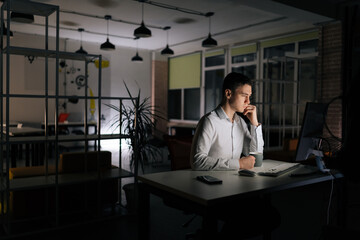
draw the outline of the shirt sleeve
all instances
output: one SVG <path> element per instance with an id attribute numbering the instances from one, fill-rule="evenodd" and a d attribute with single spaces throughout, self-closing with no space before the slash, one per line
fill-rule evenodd
<path id="1" fill-rule="evenodd" d="M 257 126 L 255 126 L 251 125 L 250 136 L 251 134 L 250 141 L 250 147 L 249 152 L 259 152 L 263 153 L 264 142 L 263 139 L 262 129 L 262 125 L 261 124 Z"/>
<path id="2" fill-rule="evenodd" d="M 205 117 L 200 120 L 195 133 L 193 140 L 190 161 L 193 170 L 235 170 L 239 169 L 239 159 L 217 158 L 212 157 L 208 155 L 211 147 L 217 147 L 213 145 L 213 141 L 215 137 L 216 131 L 215 127 L 212 124 L 210 120 Z M 221 146 L 218 147 L 221 148 Z"/>

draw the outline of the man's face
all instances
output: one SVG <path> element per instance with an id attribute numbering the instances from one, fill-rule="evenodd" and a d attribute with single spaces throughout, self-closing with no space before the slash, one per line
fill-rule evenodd
<path id="1" fill-rule="evenodd" d="M 229 104 L 234 111 L 243 113 L 245 109 L 250 103 L 250 97 L 252 93 L 252 88 L 250 85 L 246 84 L 242 86 L 240 86 L 236 89 L 234 93 L 229 90 L 230 94 L 229 100 Z"/>

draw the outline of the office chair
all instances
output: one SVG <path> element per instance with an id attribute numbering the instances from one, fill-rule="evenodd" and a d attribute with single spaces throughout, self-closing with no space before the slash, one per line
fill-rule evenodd
<path id="1" fill-rule="evenodd" d="M 190 136 L 177 136 L 163 135 L 164 139 L 167 144 L 168 149 L 171 163 L 171 171 L 186 169 L 191 169 L 190 160 L 190 156 L 192 141 L 193 136 L 189 135 Z M 164 203 L 169 206 L 183 211 L 183 213 L 187 215 L 191 214 L 188 209 L 180 208 L 173 201 L 169 199 L 164 199 Z M 194 215 L 181 226 L 185 228 L 195 219 L 197 215 L 193 214 Z M 186 235 L 188 239 L 196 234 L 192 233 Z"/>
<path id="2" fill-rule="evenodd" d="M 190 156 L 192 141 L 192 137 L 194 136 L 176 136 L 164 135 L 164 139 L 168 147 L 171 164 L 171 169 L 172 171 L 176 170 L 189 169 L 191 168 L 190 163 Z"/>

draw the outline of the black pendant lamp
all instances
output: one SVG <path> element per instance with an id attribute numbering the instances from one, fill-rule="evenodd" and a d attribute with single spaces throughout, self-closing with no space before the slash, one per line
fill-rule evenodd
<path id="1" fill-rule="evenodd" d="M 174 51 L 173 50 L 169 48 L 168 41 L 168 31 L 171 27 L 169 26 L 167 26 L 163 28 L 166 32 L 167 30 L 167 43 L 166 48 L 161 51 L 161 55 L 169 56 L 174 54 Z"/>
<path id="2" fill-rule="evenodd" d="M 142 3 L 142 21 L 140 27 L 136 28 L 134 31 L 134 36 L 137 37 L 142 38 L 151 37 L 152 35 L 150 29 L 148 29 L 145 25 L 143 20 L 144 12 L 144 3 Z"/>
<path id="3" fill-rule="evenodd" d="M 138 51 L 138 41 L 139 37 L 135 37 L 134 40 L 136 40 L 136 55 L 133 57 L 132 57 L 131 61 L 136 62 L 137 62 L 141 63 L 143 60 L 141 56 L 139 56 Z"/>
<path id="4" fill-rule="evenodd" d="M 205 16 L 209 18 L 209 32 L 208 36 L 202 43 L 202 47 L 210 48 L 213 47 L 217 46 L 217 41 L 211 37 L 211 16 L 215 15 L 214 14 L 213 12 L 207 12 Z"/>
<path id="5" fill-rule="evenodd" d="M 83 28 L 79 28 L 78 31 L 80 32 L 81 36 L 81 42 L 80 49 L 76 51 L 76 53 L 83 54 L 87 54 L 87 51 L 84 50 L 82 46 L 82 32 L 85 30 Z"/>
<path id="6" fill-rule="evenodd" d="M 10 19 L 11 17 L 11 21 L 22 23 L 33 23 L 34 21 L 34 15 L 30 14 L 28 14 L 17 12 L 11 12 Z"/>
<path id="7" fill-rule="evenodd" d="M 143 61 L 142 57 L 138 55 L 138 52 L 135 53 L 137 54 L 133 57 L 132 57 L 131 61 L 136 62 L 142 62 Z"/>
<path id="8" fill-rule="evenodd" d="M 107 20 L 107 38 L 106 43 L 105 41 L 102 45 L 101 43 L 100 49 L 103 50 L 115 50 L 115 45 L 110 42 L 109 39 L 109 21 L 111 18 L 111 16 L 109 15 L 105 15 L 105 20 Z"/>

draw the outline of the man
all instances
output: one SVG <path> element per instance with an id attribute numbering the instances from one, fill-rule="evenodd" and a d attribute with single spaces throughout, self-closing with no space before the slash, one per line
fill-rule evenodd
<path id="1" fill-rule="evenodd" d="M 249 156 L 249 152 L 263 152 L 263 141 L 261 124 L 258 123 L 256 106 L 250 104 L 250 97 L 252 93 L 251 81 L 245 76 L 239 73 L 232 72 L 225 77 L 222 89 L 222 100 L 220 104 L 216 109 L 202 117 L 198 125 L 194 136 L 190 159 L 192 169 L 197 170 L 222 170 L 249 169 L 254 168 L 255 159 L 253 156 Z M 250 130 L 248 127 L 246 122 L 250 122 Z"/>
<path id="2" fill-rule="evenodd" d="M 216 109 L 202 117 L 197 127 L 193 140 L 191 152 L 190 161 L 193 170 L 227 170 L 250 169 L 254 167 L 255 159 L 249 152 L 263 152 L 263 143 L 262 128 L 258 121 L 256 107 L 250 104 L 250 99 L 252 92 L 251 81 L 245 76 L 239 73 L 232 72 L 226 76 L 223 83 L 222 92 L 223 96 L 220 104 Z M 221 233 L 222 239 L 227 239 L 235 236 L 239 238 L 238 234 L 240 229 L 242 237 L 246 238 L 260 233 L 269 232 L 280 224 L 280 217 L 276 209 L 271 206 L 270 201 L 261 197 L 253 197 L 239 201 L 219 206 L 213 210 L 213 214 L 218 218 L 223 219 L 225 223 Z"/>

